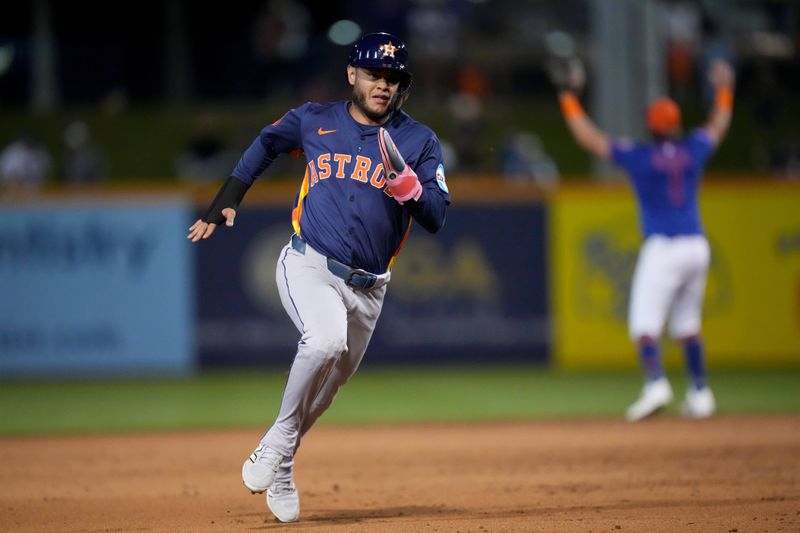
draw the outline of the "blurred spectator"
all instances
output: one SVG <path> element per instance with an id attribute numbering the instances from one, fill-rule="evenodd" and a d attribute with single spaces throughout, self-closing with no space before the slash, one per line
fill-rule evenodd
<path id="1" fill-rule="evenodd" d="M 459 161 L 457 152 L 454 146 L 448 139 L 440 138 L 440 142 L 442 150 L 442 156 L 445 166 L 448 170 L 448 172 L 453 172 L 459 169 L 460 161 Z"/>
<path id="2" fill-rule="evenodd" d="M 482 158 L 484 152 L 485 110 L 491 91 L 489 78 L 486 72 L 478 66 L 471 64 L 464 64 L 458 68 L 455 79 L 455 91 L 449 99 L 448 106 L 453 130 L 451 134 L 454 159 L 459 164 L 459 171 L 466 173 L 473 173 L 482 171 L 484 166 Z M 450 164 L 449 168 L 454 169 Z"/>
<path id="3" fill-rule="evenodd" d="M 489 77 L 483 69 L 476 65 L 466 64 L 461 67 L 458 72 L 456 81 L 458 91 L 472 95 L 484 104 L 488 101 L 491 90 Z"/>
<path id="4" fill-rule="evenodd" d="M 544 150 L 540 138 L 531 132 L 522 131 L 514 133 L 508 137 L 503 147 L 501 164 L 503 177 L 507 180 L 518 182 L 534 182 L 545 188 L 551 188 L 558 184 L 559 174 L 557 166 L 553 160 Z"/>
<path id="5" fill-rule="evenodd" d="M 205 116 L 198 119 L 193 136 L 190 139 L 185 150 L 178 156 L 175 162 L 175 170 L 177 178 L 181 180 L 202 183 L 215 182 L 230 175 L 237 160 L 237 155 L 226 147 L 225 143 L 217 130 L 217 124 L 215 119 L 209 116 Z"/>
<path id="6" fill-rule="evenodd" d="M 460 25 L 456 3 L 445 0 L 431 0 L 417 3 L 410 9 L 407 17 L 409 32 L 408 41 L 410 49 L 414 51 L 414 60 L 409 67 L 416 80 L 415 91 L 431 104 L 439 99 L 442 89 L 449 89 L 455 74 L 452 68 L 459 55 L 459 39 Z"/>
<path id="7" fill-rule="evenodd" d="M 254 23 L 252 37 L 255 56 L 261 67 L 253 74 L 264 93 L 268 94 L 281 93 L 288 95 L 295 91 L 311 73 L 309 62 L 302 59 L 308 58 L 312 20 L 310 11 L 303 4 L 293 0 L 275 0 L 265 2 Z"/>
<path id="8" fill-rule="evenodd" d="M 11 143 L 0 152 L 0 187 L 5 189 L 32 190 L 40 188 L 47 178 L 51 168 L 52 160 L 49 152 L 33 131 L 27 131 L 17 140 Z"/>
<path id="9" fill-rule="evenodd" d="M 466 173 L 475 173 L 483 170 L 483 134 L 485 130 L 484 119 L 484 107 L 480 100 L 471 93 L 459 92 L 452 95 L 448 102 L 448 107 L 452 129 L 450 136 L 459 166 L 459 171 Z"/>
<path id="10" fill-rule="evenodd" d="M 107 176 L 107 159 L 104 153 L 95 145 L 91 141 L 89 127 L 82 121 L 73 121 L 65 129 L 63 133 L 63 141 L 65 148 L 63 171 L 63 180 L 65 184 L 74 185 L 81 185 L 97 183 L 104 180 Z"/>
<path id="11" fill-rule="evenodd" d="M 697 50 L 701 47 L 701 13 L 697 3 L 690 0 L 671 0 L 665 3 L 665 13 L 664 20 L 667 43 L 667 60 L 668 74 L 671 92 L 678 102 L 685 103 L 687 97 L 692 91 Z"/>

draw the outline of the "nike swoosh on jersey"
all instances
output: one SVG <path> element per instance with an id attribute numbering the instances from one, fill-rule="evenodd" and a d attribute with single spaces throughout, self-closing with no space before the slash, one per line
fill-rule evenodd
<path id="1" fill-rule="evenodd" d="M 319 128 L 317 132 L 320 136 L 329 134 L 337 131 L 336 129 L 328 130 L 324 130 L 321 128 Z"/>

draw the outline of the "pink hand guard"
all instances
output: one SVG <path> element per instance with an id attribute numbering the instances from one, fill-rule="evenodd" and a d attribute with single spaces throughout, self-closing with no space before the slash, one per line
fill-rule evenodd
<path id="1" fill-rule="evenodd" d="M 418 200 L 421 196 L 423 190 L 416 174 L 407 164 L 405 169 L 393 179 L 387 176 L 387 185 L 393 196 L 398 202 L 402 203 L 410 199 Z"/>
<path id="2" fill-rule="evenodd" d="M 401 204 L 410 199 L 418 200 L 422 196 L 423 189 L 415 172 L 406 164 L 389 134 L 384 128 L 379 128 L 378 138 L 380 151 L 387 181 L 387 186 L 395 199 Z"/>

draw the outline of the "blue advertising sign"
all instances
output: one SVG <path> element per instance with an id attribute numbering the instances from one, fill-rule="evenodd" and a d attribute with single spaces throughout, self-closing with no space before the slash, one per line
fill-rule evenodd
<path id="1" fill-rule="evenodd" d="M 549 351 L 545 205 L 466 206 L 450 209 L 445 229 L 433 236 L 416 225 L 395 263 L 381 317 L 365 357 L 365 363 L 450 363 L 545 362 Z M 264 208 L 240 209 L 234 230 L 223 229 L 198 247 L 198 346 L 202 365 L 210 366 L 291 364 L 299 335 L 282 308 L 274 279 L 278 255 L 292 233 L 288 209 Z"/>
<path id="2" fill-rule="evenodd" d="M 0 333 L 0 376 L 83 375 L 190 371 L 194 366 L 193 317 L 193 281 L 187 233 L 191 212 L 187 204 L 178 201 L 117 204 L 107 201 L 95 201 L 38 203 L 20 207 L 0 206 Z"/>

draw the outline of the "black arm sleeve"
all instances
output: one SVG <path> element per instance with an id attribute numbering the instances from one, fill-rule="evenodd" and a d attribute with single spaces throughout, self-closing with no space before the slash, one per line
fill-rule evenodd
<path id="1" fill-rule="evenodd" d="M 243 198 L 250 186 L 239 179 L 231 175 L 222 186 L 202 219 L 203 221 L 219 225 L 227 220 L 222 214 L 222 209 L 229 208 L 237 209 Z"/>

